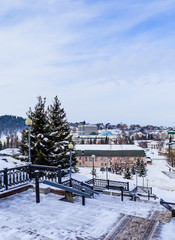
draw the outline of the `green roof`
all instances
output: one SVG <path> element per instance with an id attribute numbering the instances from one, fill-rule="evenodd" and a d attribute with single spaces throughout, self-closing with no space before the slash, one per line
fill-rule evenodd
<path id="1" fill-rule="evenodd" d="M 144 151 L 145 150 L 116 150 L 118 151 L 110 150 L 84 150 L 84 154 L 83 155 L 81 150 L 77 150 L 75 151 L 77 156 L 89 156 L 93 155 L 97 156 L 101 156 L 118 157 L 145 157 L 146 155 Z"/>
<path id="2" fill-rule="evenodd" d="M 88 135 L 98 135 L 98 133 L 94 132 L 93 132 Z"/>
<path id="3" fill-rule="evenodd" d="M 169 132 L 167 133 L 169 134 L 175 134 L 175 131 L 171 131 Z"/>

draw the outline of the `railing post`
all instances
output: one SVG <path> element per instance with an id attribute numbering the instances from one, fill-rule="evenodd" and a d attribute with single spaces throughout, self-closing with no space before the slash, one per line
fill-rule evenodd
<path id="1" fill-rule="evenodd" d="M 129 182 L 127 182 L 127 191 L 129 191 Z"/>
<path id="2" fill-rule="evenodd" d="M 72 178 L 70 178 L 70 187 L 72 187 Z"/>
<path id="3" fill-rule="evenodd" d="M 8 169 L 6 168 L 4 168 L 4 182 L 6 190 L 8 190 Z"/>
<path id="4" fill-rule="evenodd" d="M 148 189 L 148 200 L 150 200 L 150 191 Z"/>
<path id="5" fill-rule="evenodd" d="M 172 218 L 175 217 L 175 209 L 172 209 Z"/>
<path id="6" fill-rule="evenodd" d="M 85 196 L 82 196 L 82 205 L 85 206 Z M 85 189 L 82 189 L 82 192 L 85 192 Z"/>
<path id="7" fill-rule="evenodd" d="M 29 169 L 29 179 L 31 182 L 32 178 L 31 169 L 31 164 L 28 165 Z"/>
<path id="8" fill-rule="evenodd" d="M 37 169 L 35 172 L 35 183 L 36 197 L 36 203 L 40 203 L 40 198 L 39 185 L 39 172 Z"/>
<path id="9" fill-rule="evenodd" d="M 61 184 L 61 176 L 62 178 L 61 173 L 61 165 L 58 165 L 58 183 Z"/>
<path id="10" fill-rule="evenodd" d="M 109 189 L 109 180 L 107 180 L 107 189 Z"/>
<path id="11" fill-rule="evenodd" d="M 121 201 L 123 201 L 123 187 L 121 187 Z"/>

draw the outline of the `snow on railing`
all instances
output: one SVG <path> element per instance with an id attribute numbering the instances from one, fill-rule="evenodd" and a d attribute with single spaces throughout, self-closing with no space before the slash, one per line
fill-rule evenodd
<path id="1" fill-rule="evenodd" d="M 57 182 L 61 182 L 61 168 L 60 166 L 56 167 L 40 165 L 26 165 L 24 166 L 17 167 L 11 168 L 5 168 L 4 170 L 0 170 L 0 190 L 1 192 L 16 187 L 20 186 L 34 180 L 35 176 L 35 171 L 37 170 L 39 171 L 39 175 L 40 181 L 47 180 L 49 180 Z"/>
<path id="2" fill-rule="evenodd" d="M 125 190 L 127 190 L 128 192 L 129 188 L 129 182 L 113 181 L 113 180 L 97 179 L 92 179 L 85 182 L 88 184 L 93 184 L 93 180 L 94 182 L 94 186 L 97 187 L 107 189 L 105 188 L 110 189 L 115 189 L 113 190 L 117 189 L 116 190 L 121 187 Z"/>

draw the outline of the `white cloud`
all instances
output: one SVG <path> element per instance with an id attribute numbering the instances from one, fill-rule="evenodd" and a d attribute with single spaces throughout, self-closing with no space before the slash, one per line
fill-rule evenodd
<path id="1" fill-rule="evenodd" d="M 87 1 L 47 1 L 1 0 L 0 19 L 1 17 L 0 31 L 0 100 L 5 102 L 0 110 L 0 114 L 12 114 L 24 116 L 29 107 L 35 105 L 38 95 L 46 97 L 49 103 L 57 94 L 66 110 L 69 121 L 77 121 L 86 120 L 92 122 L 112 122 L 116 123 L 120 121 L 130 123 L 136 122 L 140 123 L 173 124 L 172 120 L 173 94 L 175 70 L 174 33 L 171 29 L 173 22 L 167 18 L 168 30 L 161 25 L 152 25 L 151 19 L 159 21 L 163 14 L 171 15 L 175 8 L 175 4 L 173 0 L 149 1 L 99 1 L 95 2 Z M 136 28 L 141 24 L 142 28 Z M 168 100 L 171 95 L 171 101 Z"/>

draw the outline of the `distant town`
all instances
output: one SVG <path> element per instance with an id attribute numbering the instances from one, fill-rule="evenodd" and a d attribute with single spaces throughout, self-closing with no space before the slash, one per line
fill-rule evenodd
<path id="1" fill-rule="evenodd" d="M 170 140 L 170 135 L 167 133 L 175 131 L 173 127 L 154 126 L 152 125 L 142 126 L 138 124 L 134 124 L 128 125 L 124 123 L 113 124 L 107 123 L 106 124 L 102 123 L 93 124 L 82 121 L 83 122 L 69 123 L 71 131 L 73 141 L 77 144 L 118 144 L 134 144 L 134 141 L 137 141 L 137 143 L 140 147 L 154 149 L 158 149 L 160 154 L 167 153 L 169 147 L 168 144 Z M 27 127 L 25 124 L 25 118 L 8 115 L 4 116 L 0 116 L 0 133 L 1 137 L 0 144 L 0 150 L 7 148 L 14 148 L 19 146 L 20 136 L 20 132 Z M 173 141 L 173 135 L 171 135 L 171 141 Z M 172 146 L 173 149 L 173 143 Z"/>

